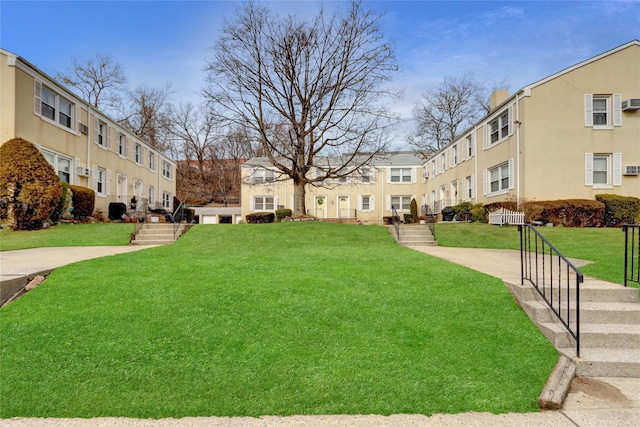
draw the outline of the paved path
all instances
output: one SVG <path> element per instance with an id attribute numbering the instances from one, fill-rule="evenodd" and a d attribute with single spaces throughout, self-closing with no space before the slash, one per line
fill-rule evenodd
<path id="1" fill-rule="evenodd" d="M 0 427 L 190 427 L 406 427 L 450 427 L 457 426 L 474 427 L 489 426 L 512 427 L 640 427 L 640 378 L 595 378 L 571 390 L 562 410 L 536 413 L 514 413 L 498 415 L 484 413 L 436 414 L 432 416 L 399 414 L 388 416 L 368 415 L 346 416 L 342 415 L 326 416 L 307 416 L 244 418 L 205 417 L 174 419 L 146 420 L 127 418 L 61 419 L 20 418 L 0 420 Z M 69 263 L 92 258 L 143 249 L 135 246 L 117 247 L 45 248 L 0 253 L 0 276 L 47 270 Z M 419 248 L 423 252 L 468 267 L 505 280 L 520 280 L 520 260 L 518 251 L 436 247 Z M 585 265 L 585 261 L 573 260 L 576 265 Z"/>

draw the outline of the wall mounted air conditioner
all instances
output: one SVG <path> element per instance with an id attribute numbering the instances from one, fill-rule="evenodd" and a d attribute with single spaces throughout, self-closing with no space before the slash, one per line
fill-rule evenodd
<path id="1" fill-rule="evenodd" d="M 79 124 L 79 131 L 84 134 L 88 134 L 88 126 L 84 124 L 80 123 Z"/>
<path id="2" fill-rule="evenodd" d="M 631 98 L 633 99 L 629 99 L 622 101 L 621 106 L 622 110 L 625 111 L 634 111 L 640 109 L 640 98 Z"/>
<path id="3" fill-rule="evenodd" d="M 423 173 L 423 179 L 428 179 L 429 177 L 428 173 Z"/>
<path id="4" fill-rule="evenodd" d="M 625 167 L 624 175 L 636 175 L 640 174 L 640 166 L 634 166 L 630 165 Z"/>
<path id="5" fill-rule="evenodd" d="M 89 177 L 91 176 L 91 172 L 89 168 L 77 167 L 77 175 L 83 177 Z"/>

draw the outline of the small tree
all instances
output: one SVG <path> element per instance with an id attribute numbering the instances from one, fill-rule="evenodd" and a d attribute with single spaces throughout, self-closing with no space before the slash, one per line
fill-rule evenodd
<path id="1" fill-rule="evenodd" d="M 410 211 L 412 218 L 412 223 L 414 223 L 417 221 L 418 215 L 418 211 L 417 202 L 415 198 L 412 198 L 411 202 L 410 203 Z"/>
<path id="2" fill-rule="evenodd" d="M 61 183 L 54 169 L 33 144 L 20 138 L 15 138 L 0 146 L 0 198 L 4 199 L 7 206 L 7 218 L 13 222 L 13 228 L 17 230 L 30 230 L 42 228 L 43 222 L 49 218 L 56 208 L 63 190 Z"/>

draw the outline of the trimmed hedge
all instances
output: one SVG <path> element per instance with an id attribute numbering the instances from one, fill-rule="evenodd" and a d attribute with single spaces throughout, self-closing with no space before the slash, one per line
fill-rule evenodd
<path id="1" fill-rule="evenodd" d="M 71 185 L 68 187 L 72 190 L 73 196 L 72 194 L 73 213 L 74 219 L 81 221 L 93 215 L 95 204 L 95 191 L 89 188 L 80 186 Z"/>
<path id="2" fill-rule="evenodd" d="M 61 183 L 54 169 L 32 143 L 21 138 L 15 138 L 4 143 L 0 148 L 0 199 L 3 199 L 2 208 L 4 216 L 12 222 L 14 230 L 33 230 L 42 228 L 44 222 L 49 219 L 57 206 L 63 190 Z"/>
<path id="3" fill-rule="evenodd" d="M 256 224 L 273 223 L 275 219 L 275 214 L 272 212 L 258 212 L 246 215 L 246 219 L 247 223 L 252 224 Z"/>
<path id="4" fill-rule="evenodd" d="M 464 202 L 459 204 L 451 207 L 458 217 L 463 213 L 471 213 L 471 220 L 475 222 L 487 222 L 487 207 L 494 204 L 484 206 L 484 205 L 480 203 L 474 204 L 470 202 Z M 492 210 L 496 210 L 496 208 Z"/>
<path id="5" fill-rule="evenodd" d="M 640 220 L 640 199 L 635 197 L 631 197 L 609 194 L 596 195 L 596 200 L 603 203 L 605 205 L 604 216 L 604 224 L 609 227 L 621 226 L 623 224 L 632 224 Z"/>
<path id="6" fill-rule="evenodd" d="M 292 217 L 292 210 L 290 209 L 277 209 L 275 212 L 276 217 L 279 223 L 280 222 L 284 220 L 284 219 L 288 217 Z"/>
<path id="7" fill-rule="evenodd" d="M 604 212 L 605 208 L 604 203 L 595 200 L 575 199 L 570 199 L 566 200 L 546 201 L 535 201 L 523 203 L 523 207 L 527 221 L 531 222 L 538 221 L 544 223 L 551 223 L 555 226 L 562 225 L 565 227 L 598 227 L 603 225 Z"/>

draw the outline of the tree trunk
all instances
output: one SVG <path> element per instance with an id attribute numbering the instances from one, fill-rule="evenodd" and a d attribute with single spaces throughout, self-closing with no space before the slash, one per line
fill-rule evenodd
<path id="1" fill-rule="evenodd" d="M 297 216 L 306 215 L 305 196 L 305 184 L 304 180 L 297 179 L 299 180 L 294 180 L 294 206 L 293 215 Z"/>

